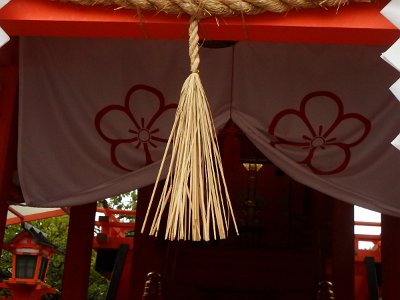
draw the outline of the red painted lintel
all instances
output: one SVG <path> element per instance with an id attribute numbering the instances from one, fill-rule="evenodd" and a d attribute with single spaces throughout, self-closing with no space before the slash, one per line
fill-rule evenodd
<path id="1" fill-rule="evenodd" d="M 65 215 L 65 212 L 61 209 L 54 210 L 45 212 L 28 215 L 25 216 L 20 214 L 15 210 L 11 207 L 7 208 L 14 214 L 18 217 L 16 217 L 7 219 L 7 225 L 16 224 L 23 222 L 28 222 L 36 220 L 49 218 L 61 216 Z"/>
<path id="2" fill-rule="evenodd" d="M 24 216 L 17 211 L 11 207 L 8 207 L 8 210 L 15 215 L 18 220 L 19 218 L 19 223 L 24 222 Z"/>
<path id="3" fill-rule="evenodd" d="M 338 8 L 322 9 L 310 9 L 298 11 L 291 11 L 285 14 L 267 13 L 255 16 L 221 18 L 217 19 L 211 18 L 201 21 L 200 28 L 201 37 L 211 40 L 242 40 L 284 42 L 299 42 L 344 44 L 389 45 L 395 42 L 400 36 L 399 31 L 379 13 L 388 1 L 383 1 L 378 3 L 356 3 Z M 0 26 L 4 28 L 8 34 L 15 36 L 66 36 L 89 37 L 141 38 L 158 39 L 187 39 L 187 16 L 181 16 L 167 15 L 163 13 L 145 12 L 139 16 L 136 11 L 102 6 L 88 7 L 48 0 L 11 0 L 0 12 Z"/>

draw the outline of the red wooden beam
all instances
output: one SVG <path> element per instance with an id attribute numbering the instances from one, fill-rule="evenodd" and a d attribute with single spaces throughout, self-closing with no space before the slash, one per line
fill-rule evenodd
<path id="1" fill-rule="evenodd" d="M 7 209 L 18 217 L 14 217 L 7 219 L 7 225 L 16 224 L 23 222 L 29 222 L 31 221 L 43 219 L 55 217 L 62 216 L 66 214 L 64 210 L 60 209 L 44 212 L 27 215 L 24 215 L 26 216 L 20 214 L 10 206 Z"/>
<path id="2" fill-rule="evenodd" d="M 286 14 L 267 13 L 255 16 L 221 18 L 217 20 L 212 18 L 201 21 L 200 30 L 202 37 L 211 40 L 243 40 L 285 42 L 301 42 L 347 44 L 393 44 L 400 36 L 400 32 L 379 13 L 388 1 L 384 0 L 376 3 L 355 3 L 338 8 L 322 9 L 324 8 L 291 11 Z M 120 9 L 99 6 L 89 7 L 49 0 L 13 0 L 0 11 L 0 25 L 12 36 L 66 36 L 89 37 L 120 37 L 162 39 L 187 39 L 187 16 L 179 17 L 162 13 L 148 12 L 139 15 L 135 10 Z"/>
<path id="3" fill-rule="evenodd" d="M 135 223 L 131 222 L 125 222 L 127 223 L 119 222 L 109 222 L 95 221 L 95 225 L 101 227 L 116 228 L 120 228 L 128 230 L 134 230 L 135 228 Z"/>
<path id="4" fill-rule="evenodd" d="M 130 216 L 136 216 L 136 211 L 134 210 L 115 209 L 104 208 L 98 207 L 97 210 L 97 212 L 103 213 L 106 215 L 114 215 L 116 214 Z"/>
<path id="5" fill-rule="evenodd" d="M 16 222 L 14 223 L 20 223 L 24 222 L 24 216 L 22 215 L 17 211 L 11 207 L 8 207 L 8 210 L 16 216 L 16 217 L 12 219 L 16 219 Z M 7 219 L 7 225 L 9 224 Z"/>
<path id="6" fill-rule="evenodd" d="M 381 223 L 379 222 L 374 222 L 360 221 L 356 221 L 355 220 L 354 225 L 359 226 L 371 226 L 380 227 L 381 225 Z"/>

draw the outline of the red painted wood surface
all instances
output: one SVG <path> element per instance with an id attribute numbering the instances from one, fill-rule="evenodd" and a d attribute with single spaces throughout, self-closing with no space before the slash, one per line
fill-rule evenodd
<path id="1" fill-rule="evenodd" d="M 14 282 L 10 283 L 2 283 L 5 287 L 10 288 L 13 298 L 0 298 L 0 300 L 12 299 L 19 300 L 41 300 L 43 295 L 50 294 L 54 294 L 55 290 L 45 284 L 35 283 L 37 282 L 31 282 L 23 284 L 19 282 Z"/>
<path id="2" fill-rule="evenodd" d="M 386 19 L 379 13 L 388 0 L 372 3 L 355 3 L 337 8 L 324 9 L 320 8 L 297 11 L 293 10 L 285 14 L 267 13 L 255 16 L 221 18 L 217 20 L 213 18 L 202 20 L 200 24 L 200 33 L 203 38 L 211 40 L 241 40 L 287 42 L 301 42 L 347 44 L 393 44 L 400 35 L 398 30 Z M 13 0 L 0 11 L 0 25 L 12 36 L 68 36 L 91 37 L 125 37 L 159 39 L 187 39 L 187 16 L 179 17 L 162 13 L 144 12 L 139 16 L 136 11 L 103 6 L 85 7 L 78 5 L 47 0 Z"/>
<path id="3" fill-rule="evenodd" d="M 1 139 L 0 146 L 0 255 L 3 244 L 4 230 L 6 225 L 8 204 L 5 202 L 12 183 L 12 176 L 14 168 L 14 163 L 16 159 L 16 104 L 17 82 L 18 78 L 17 73 L 17 68 L 14 66 L 4 66 L 0 68 L 0 135 Z"/>
<path id="4" fill-rule="evenodd" d="M 354 265 L 354 255 L 355 251 L 354 246 L 354 206 L 339 200 L 334 200 L 333 219 L 333 237 L 332 258 L 333 276 L 335 299 L 354 299 L 355 295 L 355 291 L 354 280 L 355 276 Z"/>
<path id="5" fill-rule="evenodd" d="M 131 299 L 140 299 L 147 271 L 161 271 L 164 298 L 177 300 L 184 299 L 265 299 L 284 300 L 289 299 L 310 300 L 316 297 L 317 282 L 324 279 L 334 280 L 336 299 L 354 299 L 354 282 L 353 219 L 351 206 L 330 198 L 293 181 L 267 161 L 257 174 L 249 174 L 240 161 L 247 158 L 262 158 L 254 146 L 246 142 L 243 135 L 238 134 L 239 144 L 239 151 L 230 152 L 223 147 L 238 146 L 237 140 L 231 138 L 223 144 L 221 152 L 229 156 L 227 167 L 225 173 L 240 233 L 238 237 L 231 231 L 228 240 L 205 243 L 199 242 L 164 242 L 162 233 L 158 239 L 136 232 L 135 237 L 132 271 Z M 152 189 L 148 187 L 138 192 L 137 229 L 140 229 Z M 253 200 L 253 204 L 248 206 L 249 200 Z M 255 187 L 255 194 L 251 189 Z"/>
<path id="6" fill-rule="evenodd" d="M 384 215 L 382 215 L 382 244 L 381 248 L 382 262 L 382 299 L 389 300 L 396 300 L 400 299 L 400 290 L 399 286 L 400 270 L 400 261 L 399 257 L 400 249 L 400 218 Z"/>
<path id="7" fill-rule="evenodd" d="M 49 218 L 61 216 L 66 214 L 64 210 L 60 209 L 55 210 L 46 212 L 32 214 L 30 215 L 26 215 L 22 216 L 22 215 L 15 217 L 7 219 L 7 225 L 16 224 L 18 224 L 24 222 L 28 222 L 36 220 Z M 15 214 L 19 212 L 13 211 L 13 210 L 11 206 L 8 209 Z"/>
<path id="8" fill-rule="evenodd" d="M 67 244 L 62 286 L 62 300 L 86 300 L 87 298 L 90 266 L 95 218 L 96 208 L 96 202 L 71 208 Z"/>

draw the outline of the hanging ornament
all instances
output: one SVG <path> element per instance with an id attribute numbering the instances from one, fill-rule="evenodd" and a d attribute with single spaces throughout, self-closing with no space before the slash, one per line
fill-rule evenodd
<path id="1" fill-rule="evenodd" d="M 320 282 L 319 283 L 318 285 L 317 300 L 335 300 L 335 298 L 333 290 L 333 284 L 330 282 L 325 280 Z"/>
<path id="2" fill-rule="evenodd" d="M 231 218 L 237 233 L 237 228 L 224 176 L 220 153 L 210 108 L 199 74 L 199 66 L 200 62 L 198 40 L 198 20 L 193 16 L 190 21 L 189 32 L 189 52 L 191 67 L 191 73 L 183 84 L 173 126 L 169 138 L 144 222 L 142 228 L 143 232 L 149 217 L 149 213 L 154 202 L 156 192 L 165 163 L 167 154 L 172 147 L 171 159 L 164 185 L 150 230 L 150 235 L 157 236 L 160 230 L 160 224 L 164 211 L 168 211 L 165 233 L 165 238 L 171 240 L 191 240 L 195 241 L 226 238 L 228 233 L 229 225 Z"/>

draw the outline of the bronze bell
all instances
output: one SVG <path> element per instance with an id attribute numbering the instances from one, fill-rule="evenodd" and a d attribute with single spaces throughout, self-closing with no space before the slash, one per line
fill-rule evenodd
<path id="1" fill-rule="evenodd" d="M 147 274 L 144 288 L 144 292 L 142 298 L 143 300 L 147 300 L 154 299 L 161 300 L 162 298 L 161 283 L 161 275 L 157 272 L 151 272 Z"/>
<path id="2" fill-rule="evenodd" d="M 333 284 L 330 282 L 325 280 L 318 283 L 318 287 L 317 300 L 335 300 L 333 289 Z"/>

